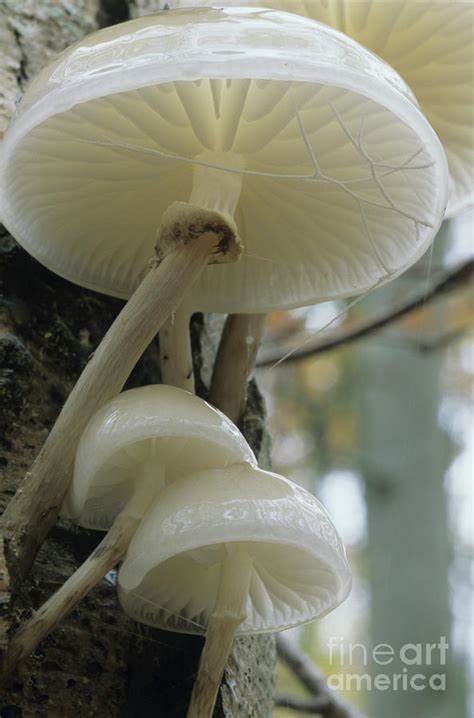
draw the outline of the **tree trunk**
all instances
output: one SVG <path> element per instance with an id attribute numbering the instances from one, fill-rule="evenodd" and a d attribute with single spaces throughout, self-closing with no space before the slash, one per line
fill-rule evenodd
<path id="1" fill-rule="evenodd" d="M 152 630 L 130 621 L 118 607 L 113 576 L 104 579 L 22 667 L 11 686 L 0 695 L 1 718 L 60 718 L 81 716 L 174 718 L 185 715 L 203 639 Z M 0 309 L 0 466 L 2 471 L 0 498 L 2 511 L 38 451 L 76 379 L 123 303 L 82 289 L 55 276 L 29 257 L 0 226 L 0 266 L 2 285 Z M 141 3 L 123 0 L 40 0 L 0 0 L 0 137 L 5 128 L 23 84 L 63 48 L 99 26 L 120 21 L 141 13 Z M 8 629 L 13 630 L 73 572 L 100 540 L 101 533 L 81 530 L 65 522 L 58 524 L 42 548 L 31 575 L 17 595 L 12 612 L 0 605 L 0 649 L 5 646 Z M 273 638 L 264 636 L 237 641 L 221 690 L 216 713 L 221 717 L 264 718 L 271 715 L 275 654 Z M 221 319 L 195 317 L 192 325 L 193 353 L 198 393 L 206 397 L 210 379 L 210 372 L 222 323 Z M 245 425 L 246 435 L 257 453 L 266 445 L 263 403 L 253 383 Z M 127 387 L 159 382 L 159 351 L 155 341 L 138 364 Z M 157 9 L 159 3 L 146 2 L 147 13 Z M 0 582 L 7 576 L 0 565 Z"/>
<path id="2" fill-rule="evenodd" d="M 397 652 L 406 644 L 438 644 L 443 635 L 450 645 L 444 665 L 439 650 L 435 650 L 430 665 L 424 655 L 421 665 L 407 666 L 396 657 L 389 666 L 370 664 L 373 676 L 383 673 L 400 674 L 407 669 L 409 677 L 417 673 L 426 675 L 427 689 L 372 691 L 369 699 L 373 715 L 394 718 L 402 716 L 422 718 L 449 718 L 464 715 L 464 680 L 452 647 L 449 595 L 450 542 L 446 511 L 444 479 L 452 454 L 449 439 L 439 423 L 439 408 L 442 395 L 441 383 L 444 355 L 436 351 L 421 352 L 415 331 L 398 334 L 393 329 L 391 334 L 381 335 L 361 346 L 359 384 L 361 391 L 361 441 L 362 473 L 365 479 L 368 515 L 368 552 L 371 598 L 371 645 L 388 644 Z M 397 290 L 412 293 L 414 282 L 408 278 L 403 278 L 373 299 L 379 308 L 382 295 L 390 305 Z M 446 674 L 447 690 L 432 690 L 427 683 L 432 674 Z M 441 263 L 445 226 L 435 245 L 434 260 Z M 429 257 L 417 266 L 418 285 L 421 267 L 428 273 Z M 443 331 L 442 322 L 436 324 L 437 331 Z M 413 659 L 413 650 L 406 655 Z"/>

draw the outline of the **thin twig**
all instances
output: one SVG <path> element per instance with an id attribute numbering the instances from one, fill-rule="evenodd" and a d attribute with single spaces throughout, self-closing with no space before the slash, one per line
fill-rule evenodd
<path id="1" fill-rule="evenodd" d="M 462 328 L 446 332 L 436 337 L 424 340 L 414 344 L 414 348 L 421 352 L 427 354 L 444 349 L 453 343 L 458 341 L 466 334 L 467 327 Z M 472 327 L 471 323 L 468 327 Z"/>
<path id="2" fill-rule="evenodd" d="M 286 695 L 278 695 L 274 697 L 274 706 L 288 709 L 300 713 L 305 713 L 314 714 L 322 716 L 328 716 L 328 711 L 332 710 L 332 706 L 327 699 L 322 697 L 308 698 L 300 698 L 296 696 Z"/>
<path id="3" fill-rule="evenodd" d="M 304 652 L 299 649 L 287 637 L 280 634 L 276 638 L 278 656 L 299 680 L 303 686 L 307 689 L 315 700 L 321 701 L 319 709 L 320 714 L 328 718 L 363 718 L 363 714 L 349 705 L 335 692 L 328 686 L 325 677 Z M 293 701 L 293 705 L 297 704 L 299 700 Z M 287 707 L 293 708 L 288 704 Z"/>
<path id="4" fill-rule="evenodd" d="M 300 360 L 333 350 L 343 345 L 351 343 L 374 333 L 399 319 L 424 306 L 432 300 L 465 284 L 474 277 L 474 259 L 470 259 L 452 271 L 447 273 L 430 287 L 422 291 L 412 299 L 374 318 L 361 322 L 354 328 L 347 330 L 333 333 L 331 337 L 325 340 L 316 339 L 286 356 L 285 362 Z M 280 349 L 276 351 L 269 352 L 257 362 L 257 367 L 265 367 L 272 366 L 282 360 L 284 355 Z"/>

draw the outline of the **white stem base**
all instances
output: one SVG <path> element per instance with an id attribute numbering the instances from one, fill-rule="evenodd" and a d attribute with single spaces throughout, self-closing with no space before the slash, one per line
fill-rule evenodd
<path id="1" fill-rule="evenodd" d="M 208 624 L 205 644 L 200 659 L 197 678 L 193 690 L 187 718 L 211 718 L 222 677 L 237 629 L 246 618 L 245 607 L 248 596 L 250 580 L 253 567 L 253 559 L 244 551 L 229 544 L 228 549 L 228 556 L 221 569 L 221 579 L 214 609 Z"/>

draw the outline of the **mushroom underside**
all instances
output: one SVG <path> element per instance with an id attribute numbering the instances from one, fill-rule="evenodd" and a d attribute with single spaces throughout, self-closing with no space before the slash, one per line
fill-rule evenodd
<path id="1" fill-rule="evenodd" d="M 472 138 L 474 97 L 472 40 L 474 24 L 474 3 L 460 0 L 444 2 L 401 0 L 385 0 L 381 2 L 370 0 L 340 0 L 333 2 L 317 0 L 246 0 L 246 6 L 266 7 L 298 14 L 340 30 L 387 62 L 400 74 L 414 93 L 423 112 L 441 140 L 447 156 L 451 178 L 447 216 L 454 216 L 474 203 L 473 183 L 474 145 Z M 187 7 L 193 4 L 201 6 L 215 5 L 215 0 L 172 0 L 169 4 L 172 8 Z M 225 7 L 240 6 L 239 0 L 223 0 L 218 4 Z"/>
<path id="2" fill-rule="evenodd" d="M 316 82 L 242 79 L 167 82 L 82 102 L 40 123 L 15 142 L 15 159 L 6 164 L 6 193 L 2 211 L 8 226 L 33 255 L 57 273 L 84 286 L 120 297 L 130 297 L 154 253 L 155 236 L 162 214 L 175 200 L 188 201 L 197 169 L 207 168 L 215 186 L 227 186 L 227 178 L 238 172 L 243 182 L 234 217 L 246 249 L 238 264 L 207 267 L 191 293 L 195 310 L 230 312 L 265 312 L 273 308 L 299 306 L 338 296 L 348 296 L 386 282 L 415 261 L 426 249 L 443 214 L 439 149 L 430 130 L 413 107 L 404 115 L 409 100 L 402 99 L 399 112 L 369 96 L 360 78 L 356 89 Z"/>
<path id="3" fill-rule="evenodd" d="M 228 436 L 223 433 L 220 444 L 218 441 L 219 435 L 212 427 L 207 427 L 209 433 L 215 433 L 214 441 L 204 437 L 206 427 L 201 427 L 201 436 L 191 436 L 163 435 L 128 444 L 116 451 L 103 462 L 94 474 L 84 475 L 80 481 L 74 479 L 62 509 L 63 516 L 86 528 L 98 530 L 108 530 L 115 519 L 128 503 L 133 494 L 136 482 L 140 480 L 140 466 L 154 456 L 160 469 L 164 466 L 164 481 L 161 470 L 157 470 L 157 492 L 172 482 L 193 472 L 209 469 L 223 468 L 227 465 L 251 457 L 250 449 L 247 457 L 238 451 L 238 447 L 230 445 Z"/>
<path id="4" fill-rule="evenodd" d="M 251 540 L 235 542 L 254 559 L 248 598 L 245 610 L 246 616 L 237 633 L 258 633 L 280 630 L 320 617 L 340 603 L 348 593 L 349 586 L 343 584 L 334 567 L 317 555 L 317 547 L 312 551 L 277 541 L 256 542 Z M 139 622 L 170 631 L 204 635 L 214 607 L 219 586 L 221 566 L 225 556 L 226 544 L 205 546 L 179 554 L 152 569 L 135 586 L 131 571 L 121 569 L 119 576 L 119 599 L 125 611 Z"/>

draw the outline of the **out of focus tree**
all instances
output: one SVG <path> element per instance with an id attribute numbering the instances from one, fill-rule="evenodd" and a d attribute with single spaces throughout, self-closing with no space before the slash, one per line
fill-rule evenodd
<path id="1" fill-rule="evenodd" d="M 387 668 L 371 660 L 369 667 L 372 676 L 382 673 L 408 675 L 418 673 L 426 678 L 417 684 L 425 686 L 422 690 L 404 690 L 400 681 L 398 689 L 372 690 L 370 694 L 371 715 L 398 718 L 402 715 L 417 718 L 451 718 L 464 715 L 464 682 L 452 650 L 447 650 L 445 663 L 441 649 L 434 648 L 429 666 L 425 648 L 439 643 L 443 636 L 451 645 L 451 621 L 449 601 L 449 573 L 451 550 L 447 519 L 447 504 L 444 481 L 452 455 L 451 441 L 439 422 L 442 393 L 443 352 L 436 348 L 425 349 L 428 340 L 453 331 L 452 323 L 447 321 L 448 307 L 438 305 L 430 310 L 418 311 L 388 336 L 367 342 L 359 347 L 360 441 L 360 465 L 366 488 L 368 528 L 367 546 L 371 594 L 370 607 L 370 645 L 389 644 L 395 651 L 394 660 Z M 379 305 L 396 301 L 396 293 L 413 291 L 414 284 L 425 271 L 428 277 L 430 263 L 440 265 L 446 232 L 435 243 L 435 252 L 418 265 L 415 277 L 406 276 L 373 298 Z M 407 649 L 406 655 L 409 660 L 421 659 L 419 667 L 409 666 L 396 655 L 408 644 L 420 644 L 421 650 Z M 442 678 L 435 680 L 435 690 L 429 687 L 428 678 L 435 674 L 446 677 L 446 690 Z"/>
<path id="2" fill-rule="evenodd" d="M 446 491 L 446 472 L 456 452 L 445 422 L 440 421 L 441 410 L 454 389 L 465 398 L 471 390 L 472 376 L 452 355 L 470 340 L 473 295 L 465 281 L 473 272 L 462 273 L 452 292 L 431 295 L 430 288 L 442 284 L 448 271 L 443 258 L 455 239 L 446 223 L 433 250 L 404 277 L 365 298 L 305 346 L 310 347 L 376 319 L 419 296 L 430 296 L 425 305 L 356 342 L 345 343 L 338 349 L 294 362 L 290 356 L 277 366 L 260 370 L 269 399 L 275 466 L 332 501 L 330 507 L 342 533 L 360 533 L 359 527 L 366 521 L 365 534 L 348 548 L 355 573 L 355 588 L 344 613 L 300 633 L 299 644 L 329 673 L 403 674 L 404 664 L 396 661 L 385 667 L 370 661 L 371 648 L 379 643 L 390 644 L 396 652 L 405 644 L 437 644 L 443 635 L 449 644 L 446 666 L 439 665 L 440 653 L 434 648 L 431 665 L 405 667 L 408 674 L 447 673 L 447 691 L 406 690 L 364 691 L 347 692 L 351 702 L 377 718 L 448 718 L 467 716 L 464 670 L 461 658 L 453 648 L 453 603 L 460 604 L 452 585 L 453 555 L 457 550 L 449 523 L 450 499 Z M 320 308 L 273 316 L 268 336 L 279 348 L 274 355 L 299 347 L 317 326 L 325 327 L 331 318 L 341 313 L 341 306 L 328 304 Z M 328 635 L 341 636 L 343 645 L 355 640 L 367 648 L 367 664 L 357 652 L 358 664 L 347 657 L 328 663 Z M 348 488 L 359 492 L 364 516 L 354 514 Z M 280 689 L 284 694 L 296 690 L 285 670 L 280 670 Z M 290 718 L 292 711 L 278 707 L 275 715 Z"/>

